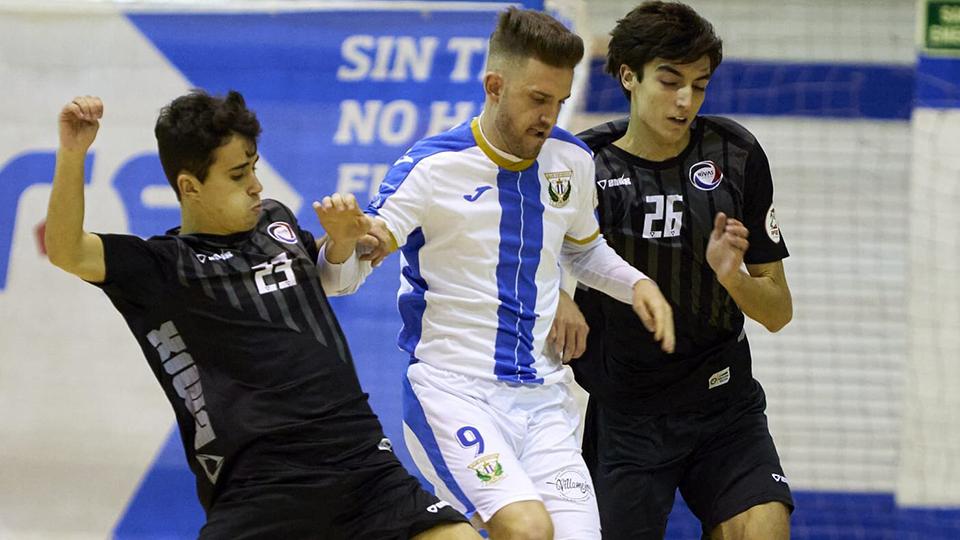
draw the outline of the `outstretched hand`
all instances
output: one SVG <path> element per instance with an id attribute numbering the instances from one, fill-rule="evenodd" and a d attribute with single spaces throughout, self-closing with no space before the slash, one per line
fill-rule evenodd
<path id="1" fill-rule="evenodd" d="M 710 236 L 706 252 L 707 262 L 717 275 L 718 281 L 722 284 L 726 283 L 738 274 L 743 263 L 743 258 L 749 246 L 748 238 L 749 232 L 743 223 L 738 220 L 728 217 L 721 212 L 715 216 L 714 227 Z"/>
<path id="2" fill-rule="evenodd" d="M 661 344 L 661 349 L 667 353 L 673 353 L 675 345 L 675 333 L 674 320 L 671 307 L 664 297 L 656 283 L 649 279 L 642 279 L 633 286 L 633 308 L 641 320 L 645 328 L 652 333 L 655 340 Z"/>
<path id="3" fill-rule="evenodd" d="M 313 207 L 321 224 L 333 242 L 344 244 L 353 244 L 366 235 L 371 227 L 373 221 L 360 210 L 354 195 L 337 193 L 326 197 L 319 201 L 313 201 Z"/>
<path id="4" fill-rule="evenodd" d="M 99 121 L 103 114 L 103 104 L 99 97 L 92 96 L 78 96 L 62 108 L 58 118 L 59 126 L 60 147 L 64 150 L 74 152 L 86 152 L 95 139 L 99 128 Z"/>

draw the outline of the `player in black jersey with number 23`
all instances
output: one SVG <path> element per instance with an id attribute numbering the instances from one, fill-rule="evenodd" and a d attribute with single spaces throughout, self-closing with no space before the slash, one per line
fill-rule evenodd
<path id="1" fill-rule="evenodd" d="M 84 156 L 96 137 L 104 107 L 99 97 L 81 96 L 64 106 L 59 115 L 60 143 L 47 217 L 46 244 L 50 260 L 60 268 L 100 287 L 125 319 L 174 410 L 187 457 L 207 519 L 199 537 L 205 539 L 474 539 L 480 537 L 449 504 L 425 492 L 397 460 L 359 385 L 347 344 L 323 292 L 325 262 L 342 263 L 370 227 L 352 197 L 335 197 L 313 205 L 331 241 L 321 246 L 283 204 L 260 197 L 262 187 L 255 172 L 260 124 L 236 91 L 221 99 L 196 90 L 163 108 L 155 128 L 162 167 L 181 204 L 181 226 L 147 240 L 128 235 L 84 232 Z"/>

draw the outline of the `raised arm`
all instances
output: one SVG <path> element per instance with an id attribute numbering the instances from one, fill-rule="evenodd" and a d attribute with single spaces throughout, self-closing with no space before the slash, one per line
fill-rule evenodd
<path id="1" fill-rule="evenodd" d="M 784 273 L 782 261 L 760 264 L 746 265 L 747 272 L 742 271 L 744 253 L 749 246 L 747 228 L 740 222 L 719 213 L 715 218 L 714 227 L 707 248 L 707 260 L 715 272 L 719 281 L 746 315 L 760 323 L 773 333 L 783 328 L 792 318 L 792 298 Z"/>
<path id="2" fill-rule="evenodd" d="M 355 198 L 352 194 L 334 194 L 312 204 L 321 224 L 326 231 L 326 235 L 318 241 L 319 255 L 317 263 L 320 268 L 321 283 L 327 296 L 336 296 L 355 292 L 372 270 L 371 263 L 358 260 L 357 252 L 358 244 L 370 231 L 373 219 L 360 211 Z"/>
<path id="3" fill-rule="evenodd" d="M 84 162 L 87 151 L 96 137 L 103 112 L 103 105 L 99 98 L 91 96 L 76 97 L 63 107 L 59 115 L 59 141 L 53 184 L 46 217 L 45 244 L 49 259 L 54 265 L 87 281 L 102 282 L 106 276 L 103 245 L 99 236 L 85 232 L 83 228 L 84 210 Z"/>

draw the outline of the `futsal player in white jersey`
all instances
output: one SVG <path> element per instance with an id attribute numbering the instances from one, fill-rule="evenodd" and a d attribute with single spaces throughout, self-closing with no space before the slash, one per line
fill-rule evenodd
<path id="1" fill-rule="evenodd" d="M 666 351 L 673 350 L 673 313 L 655 284 L 613 252 L 600 235 L 594 212 L 594 167 L 591 152 L 580 140 L 554 125 L 561 107 L 571 92 L 573 69 L 583 56 L 583 40 L 543 13 L 512 8 L 502 13 L 490 40 L 484 110 L 478 118 L 415 144 L 387 173 L 377 198 L 370 204 L 374 232 L 402 255 L 398 303 L 403 323 L 398 345 L 412 357 L 404 382 L 404 428 L 407 445 L 417 465 L 439 495 L 469 516 L 479 517 L 494 540 L 510 538 L 587 540 L 601 538 L 593 486 L 578 445 L 579 413 L 568 388 L 569 370 L 545 348 L 559 300 L 560 263 L 576 278 L 632 306 Z M 324 289 L 345 294 L 354 291 L 371 267 L 354 256 L 341 265 L 325 265 Z M 353 197 L 336 195 L 315 204 L 319 215 L 358 212 Z"/>

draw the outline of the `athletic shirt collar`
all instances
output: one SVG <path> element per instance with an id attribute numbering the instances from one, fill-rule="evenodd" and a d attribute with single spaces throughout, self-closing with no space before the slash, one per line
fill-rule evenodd
<path id="1" fill-rule="evenodd" d="M 483 110 L 480 115 L 474 118 L 471 123 L 471 129 L 475 140 L 478 146 L 488 158 L 500 167 L 512 171 L 520 171 L 529 167 L 534 163 L 534 159 L 525 160 L 497 148 L 490 143 L 483 132 L 479 122 L 483 114 Z"/>

